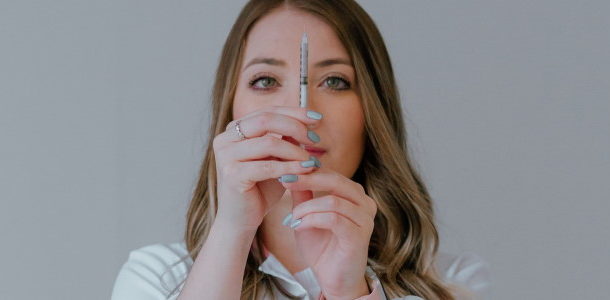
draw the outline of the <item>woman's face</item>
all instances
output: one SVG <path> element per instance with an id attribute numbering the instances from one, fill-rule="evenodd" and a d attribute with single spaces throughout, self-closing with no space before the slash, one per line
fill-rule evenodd
<path id="1" fill-rule="evenodd" d="M 247 114 L 267 106 L 299 106 L 300 43 L 303 32 L 308 34 L 309 52 L 308 79 L 309 89 L 308 108 L 324 115 L 319 125 L 310 129 L 319 134 L 321 141 L 313 146 L 322 148 L 327 151 L 319 157 L 323 167 L 331 169 L 349 178 L 353 176 L 361 160 L 364 149 L 364 118 L 360 99 L 356 92 L 355 79 L 355 72 L 347 52 L 331 27 L 315 16 L 293 9 L 279 8 L 260 19 L 252 28 L 247 38 L 245 51 L 240 70 L 233 107 L 233 119 L 239 119 Z M 249 63 L 255 58 L 269 58 L 278 63 Z"/>

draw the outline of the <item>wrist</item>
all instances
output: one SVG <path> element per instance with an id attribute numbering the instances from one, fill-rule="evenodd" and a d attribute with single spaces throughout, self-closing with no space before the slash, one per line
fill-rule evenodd
<path id="1" fill-rule="evenodd" d="M 237 222 L 233 218 L 229 218 L 221 214 L 217 214 L 215 218 L 213 223 L 212 228 L 213 229 L 219 230 L 225 234 L 228 234 L 232 236 L 246 237 L 250 236 L 254 237 L 257 231 L 258 227 L 252 226 L 243 226 Z"/>
<path id="2" fill-rule="evenodd" d="M 342 295 L 324 295 L 320 298 L 322 299 L 327 300 L 353 300 L 363 296 L 371 295 L 371 291 L 368 282 L 363 276 L 360 282 L 356 288 L 352 290 L 355 292 L 351 293 Z"/>
<path id="3" fill-rule="evenodd" d="M 226 241 L 234 241 L 238 243 L 242 243 L 250 247 L 256 233 L 257 229 L 248 229 L 242 228 L 222 218 L 216 218 L 210 230 L 210 235 L 215 235 Z"/>

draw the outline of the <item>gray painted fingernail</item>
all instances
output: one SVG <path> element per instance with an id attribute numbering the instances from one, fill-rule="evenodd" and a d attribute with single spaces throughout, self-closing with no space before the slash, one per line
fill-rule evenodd
<path id="1" fill-rule="evenodd" d="M 281 182 L 286 182 L 286 183 L 290 182 L 294 182 L 298 180 L 298 179 L 297 175 L 291 174 L 285 174 L 287 175 L 283 175 L 277 179 Z"/>
<path id="2" fill-rule="evenodd" d="M 292 228 L 294 228 L 301 224 L 302 220 L 303 219 L 298 219 L 291 223 L 290 226 Z"/>
<path id="3" fill-rule="evenodd" d="M 319 168 L 321 167 L 321 162 L 316 158 L 318 157 L 312 156 L 310 158 L 315 161 L 315 166 Z"/>
<path id="4" fill-rule="evenodd" d="M 282 222 L 282 223 L 284 226 L 288 226 L 291 223 L 293 214 L 292 213 L 288 213 L 290 214 L 286 215 Z"/>
<path id="5" fill-rule="evenodd" d="M 314 132 L 310 130 L 308 130 L 308 138 L 315 143 L 321 142 L 320 141 L 320 137 Z"/>
<path id="6" fill-rule="evenodd" d="M 307 117 L 311 118 L 312 119 L 318 120 L 322 119 L 323 115 L 322 114 L 312 110 L 308 110 L 307 113 Z"/>
<path id="7" fill-rule="evenodd" d="M 303 161 L 300 163 L 302 167 L 306 167 L 304 168 L 310 167 L 317 166 L 317 164 L 315 160 L 309 159 L 311 160 Z"/>

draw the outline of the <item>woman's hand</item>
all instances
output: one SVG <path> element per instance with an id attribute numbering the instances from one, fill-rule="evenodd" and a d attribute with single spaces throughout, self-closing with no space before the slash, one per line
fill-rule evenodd
<path id="1" fill-rule="evenodd" d="M 235 127 L 236 119 L 227 124 L 226 131 L 214 137 L 213 146 L 216 160 L 218 201 L 218 208 L 216 221 L 241 231 L 255 232 L 270 209 L 284 194 L 285 188 L 275 179 L 285 174 L 305 174 L 311 172 L 316 167 L 302 167 L 300 162 L 310 160 L 310 153 L 298 146 L 288 141 L 267 134 L 272 133 L 290 137 L 302 144 L 310 145 L 314 144 L 307 126 L 317 124 L 319 120 L 307 116 L 317 116 L 307 112 L 306 108 L 273 106 L 265 108 L 251 113 L 240 119 L 240 130 L 246 138 L 241 141 Z"/>
<path id="2" fill-rule="evenodd" d="M 370 238 L 373 230 L 377 206 L 374 200 L 366 195 L 364 188 L 359 184 L 334 171 L 325 168 L 321 168 L 315 172 L 299 175 L 296 182 L 282 183 L 291 193 L 294 203 L 293 214 L 295 237 L 299 250 L 313 271 L 321 287 L 326 299 L 354 299 L 369 293 L 365 276 Z M 326 191 L 328 195 L 311 199 L 313 194 L 311 191 Z"/>

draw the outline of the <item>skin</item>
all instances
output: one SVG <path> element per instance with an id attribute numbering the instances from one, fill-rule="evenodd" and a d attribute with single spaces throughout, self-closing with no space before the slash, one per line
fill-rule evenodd
<path id="1" fill-rule="evenodd" d="M 282 7 L 261 18 L 253 27 L 248 37 L 233 104 L 233 119 L 224 132 L 215 137 L 213 143 L 217 174 L 218 210 L 208 236 L 194 263 L 179 297 L 180 300 L 198 299 L 203 295 L 211 299 L 239 299 L 242 280 L 246 261 L 258 228 L 266 248 L 293 274 L 306 268 L 311 267 L 326 299 L 354 299 L 370 293 L 365 277 L 369 241 L 372 234 L 377 207 L 374 200 L 367 196 L 362 186 L 351 179 L 362 158 L 365 138 L 363 113 L 360 99 L 355 90 L 355 73 L 346 50 L 330 27 L 317 17 L 298 11 Z M 299 108 L 299 47 L 303 30 L 309 34 L 309 108 Z M 319 157 L 323 167 L 303 167 L 300 163 L 309 159 L 310 153 L 301 148 L 299 144 L 324 148 L 327 152 Z M 283 226 L 281 221 L 290 212 L 302 222 L 294 228 Z M 261 63 L 249 65 L 253 58 L 272 58 L 284 62 L 281 66 Z M 316 67 L 317 63 L 329 59 L 341 59 L 348 63 Z M 297 174 L 297 182 L 279 182 L 277 178 L 286 174 Z M 306 110 L 314 110 L 324 115 L 321 120 L 307 118 Z M 308 130 L 315 131 L 322 140 L 316 143 L 308 138 Z M 235 130 L 237 120 L 246 139 L 240 139 Z M 339 76 L 347 81 L 343 81 L 332 76 Z"/>
<path id="2" fill-rule="evenodd" d="M 334 184 L 339 185 L 336 189 L 344 193 L 364 198 L 362 194 L 350 192 L 359 189 L 351 179 L 361 160 L 364 148 L 364 120 L 360 99 L 355 90 L 355 73 L 346 50 L 330 26 L 315 16 L 299 11 L 282 8 L 261 19 L 253 28 L 248 37 L 244 57 L 244 67 L 240 75 L 233 106 L 233 118 L 239 119 L 250 113 L 269 106 L 282 106 L 299 107 L 299 49 L 302 32 L 307 31 L 309 40 L 309 109 L 323 113 L 323 121 L 309 127 L 321 137 L 321 141 L 313 146 L 328 150 L 319 159 L 324 167 L 315 172 L 325 176 L 300 175 L 298 182 L 284 185 L 288 190 L 279 201 L 264 218 L 261 231 L 264 244 L 285 266 L 293 274 L 306 268 L 312 262 L 320 267 L 315 272 L 319 281 L 327 279 L 329 286 L 334 287 L 344 284 L 328 277 L 339 264 L 341 260 L 324 248 L 328 246 L 337 249 L 341 247 L 360 247 L 355 260 L 366 263 L 366 250 L 368 246 L 367 231 L 345 231 L 346 234 L 362 234 L 365 238 L 355 241 L 338 242 L 335 234 L 326 228 L 314 228 L 316 218 L 309 223 L 302 222 L 295 230 L 280 224 L 289 212 L 294 212 L 294 219 L 301 217 L 308 212 L 329 211 L 332 205 L 350 205 L 358 215 L 352 219 L 360 218 L 362 223 L 367 223 L 367 214 L 356 212 L 360 207 L 352 203 L 358 201 L 334 196 L 329 192 Z M 269 57 L 284 61 L 285 65 L 281 66 L 262 63 L 247 66 L 250 61 L 260 57 Z M 298 207 L 299 202 L 312 198 L 311 193 L 301 192 L 310 187 L 315 197 L 330 196 L 326 198 L 316 198 L 318 205 L 302 205 Z M 324 67 L 314 66 L 317 62 L 338 57 L 348 64 L 334 64 Z M 367 295 L 366 281 L 358 280 L 358 294 Z M 332 215 L 317 215 L 321 224 Z M 348 263 L 355 255 L 345 255 L 341 259 Z M 358 270 L 360 279 L 364 277 L 361 264 Z M 325 267 L 321 266 L 327 261 L 332 262 Z M 338 79 L 331 76 L 338 76 L 347 80 Z M 356 226 L 353 221 L 347 226 Z M 342 217 L 338 222 L 346 219 Z M 251 85 L 252 80 L 257 80 Z"/>

